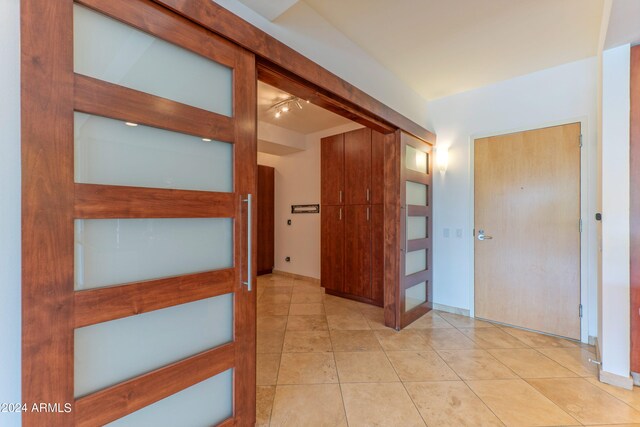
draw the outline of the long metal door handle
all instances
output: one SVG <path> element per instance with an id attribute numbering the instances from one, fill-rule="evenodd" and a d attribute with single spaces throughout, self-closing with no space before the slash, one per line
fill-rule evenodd
<path id="1" fill-rule="evenodd" d="M 370 219 L 370 209 L 371 208 L 367 207 L 367 221 L 371 220 Z"/>
<path id="2" fill-rule="evenodd" d="M 339 219 L 341 222 L 342 218 L 342 208 L 339 208 Z"/>
<path id="3" fill-rule="evenodd" d="M 342 203 L 343 194 L 342 190 L 339 190 L 339 202 Z"/>
<path id="4" fill-rule="evenodd" d="M 251 231 L 252 227 L 252 194 L 247 194 L 247 198 L 242 201 L 247 203 L 247 280 L 242 283 L 247 286 L 249 292 L 253 291 L 252 290 L 252 235 Z"/>
<path id="5" fill-rule="evenodd" d="M 366 200 L 369 201 L 370 199 L 370 190 L 368 187 L 366 190 Z"/>

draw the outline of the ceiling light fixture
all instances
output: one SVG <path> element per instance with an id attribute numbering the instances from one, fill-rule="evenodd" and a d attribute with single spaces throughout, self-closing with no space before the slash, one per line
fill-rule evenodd
<path id="1" fill-rule="evenodd" d="M 132 127 L 135 127 L 139 125 L 137 123 L 129 122 L 125 122 L 125 125 Z"/>
<path id="2" fill-rule="evenodd" d="M 301 102 L 302 101 L 309 103 L 309 100 L 304 100 L 298 97 L 293 96 L 277 102 L 269 108 L 274 111 L 274 117 L 279 118 L 285 113 L 291 111 L 296 108 L 301 109 L 303 108 Z"/>
<path id="3" fill-rule="evenodd" d="M 202 138 L 202 141 L 207 142 L 211 142 L 212 140 L 208 138 Z"/>

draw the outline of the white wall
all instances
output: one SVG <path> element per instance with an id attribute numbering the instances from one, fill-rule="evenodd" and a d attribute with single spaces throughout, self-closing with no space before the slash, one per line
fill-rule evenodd
<path id="1" fill-rule="evenodd" d="M 582 273 L 588 291 L 581 296 L 588 315 L 583 322 L 583 332 L 596 336 L 597 321 L 596 314 L 596 240 L 594 218 L 596 210 L 596 170 L 597 58 L 590 58 L 513 79 L 468 92 L 432 101 L 428 105 L 430 123 L 438 138 L 438 145 L 450 146 L 448 171 L 442 177 L 438 172 L 434 177 L 434 302 L 473 311 L 472 278 L 473 214 L 471 181 L 472 177 L 471 142 L 476 137 L 501 134 L 517 130 L 533 129 L 554 124 L 583 121 L 583 152 L 582 217 L 584 222 L 583 243 L 584 259 Z M 450 228 L 450 238 L 443 238 L 444 228 Z M 463 238 L 455 238 L 458 227 L 463 230 Z"/>
<path id="2" fill-rule="evenodd" d="M 630 45 L 626 44 L 603 52 L 602 119 L 602 208 L 603 212 L 602 231 L 602 299 L 601 304 L 602 318 L 600 342 L 603 371 L 628 378 L 630 367 L 630 332 L 629 313 L 630 309 L 629 198 L 629 171 L 630 69 Z"/>
<path id="3" fill-rule="evenodd" d="M 281 271 L 292 273 L 314 278 L 320 278 L 320 214 L 291 214 L 291 204 L 320 204 L 320 138 L 359 128 L 362 126 L 354 123 L 306 135 L 305 142 L 307 149 L 303 151 L 283 156 L 277 156 L 258 152 L 258 164 L 275 167 L 275 269 Z M 292 226 L 287 225 L 287 219 L 292 219 Z M 284 261 L 287 256 L 291 256 L 291 262 Z M 291 142 L 281 141 L 290 146 Z"/>
<path id="4" fill-rule="evenodd" d="M 0 193 L 4 201 L 0 204 L 0 403 L 21 402 L 20 383 L 21 379 L 20 362 L 21 325 L 20 262 L 20 119 L 19 36 L 19 2 L 15 0 L 0 0 L 0 79 Z M 0 425 L 12 427 L 21 425 L 19 414 L 0 413 Z"/>
<path id="5" fill-rule="evenodd" d="M 298 2 L 272 23 L 268 20 L 237 0 L 212 0 L 229 10 L 322 66 L 380 101 L 421 125 L 425 126 L 427 114 L 427 102 L 387 69 L 374 59 L 317 13 L 303 1 Z"/>

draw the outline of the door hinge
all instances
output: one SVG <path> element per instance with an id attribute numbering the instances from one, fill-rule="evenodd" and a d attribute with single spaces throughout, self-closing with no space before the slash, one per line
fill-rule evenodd
<path id="1" fill-rule="evenodd" d="M 583 308 L 582 304 L 579 304 L 579 317 L 582 318 L 583 316 Z"/>
<path id="2" fill-rule="evenodd" d="M 580 217 L 579 222 L 579 232 L 582 233 L 583 229 L 582 220 Z"/>
<path id="3" fill-rule="evenodd" d="M 584 135 L 580 134 L 579 139 L 579 147 L 581 148 L 583 145 L 583 136 Z"/>

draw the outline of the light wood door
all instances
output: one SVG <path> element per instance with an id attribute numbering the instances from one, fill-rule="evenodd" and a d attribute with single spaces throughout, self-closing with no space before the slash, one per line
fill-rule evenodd
<path id="1" fill-rule="evenodd" d="M 475 225 L 475 316 L 490 320 L 574 339 L 580 338 L 580 123 L 566 125 L 479 139 L 475 140 L 474 173 Z"/>
<path id="2" fill-rule="evenodd" d="M 371 197 L 371 129 L 365 128 L 344 133 L 344 160 L 345 204 L 360 205 L 370 203 Z"/>
<path id="3" fill-rule="evenodd" d="M 22 90 L 23 250 L 22 396 L 25 403 L 61 404 L 59 410 L 24 412 L 22 425 L 57 427 L 116 425 L 227 425 L 246 426 L 255 425 L 255 244 L 256 219 L 254 198 L 256 187 L 256 78 L 254 55 L 148 0 L 57 0 L 44 7 L 38 1 L 24 0 L 23 4 L 22 73 L 27 84 Z"/>

